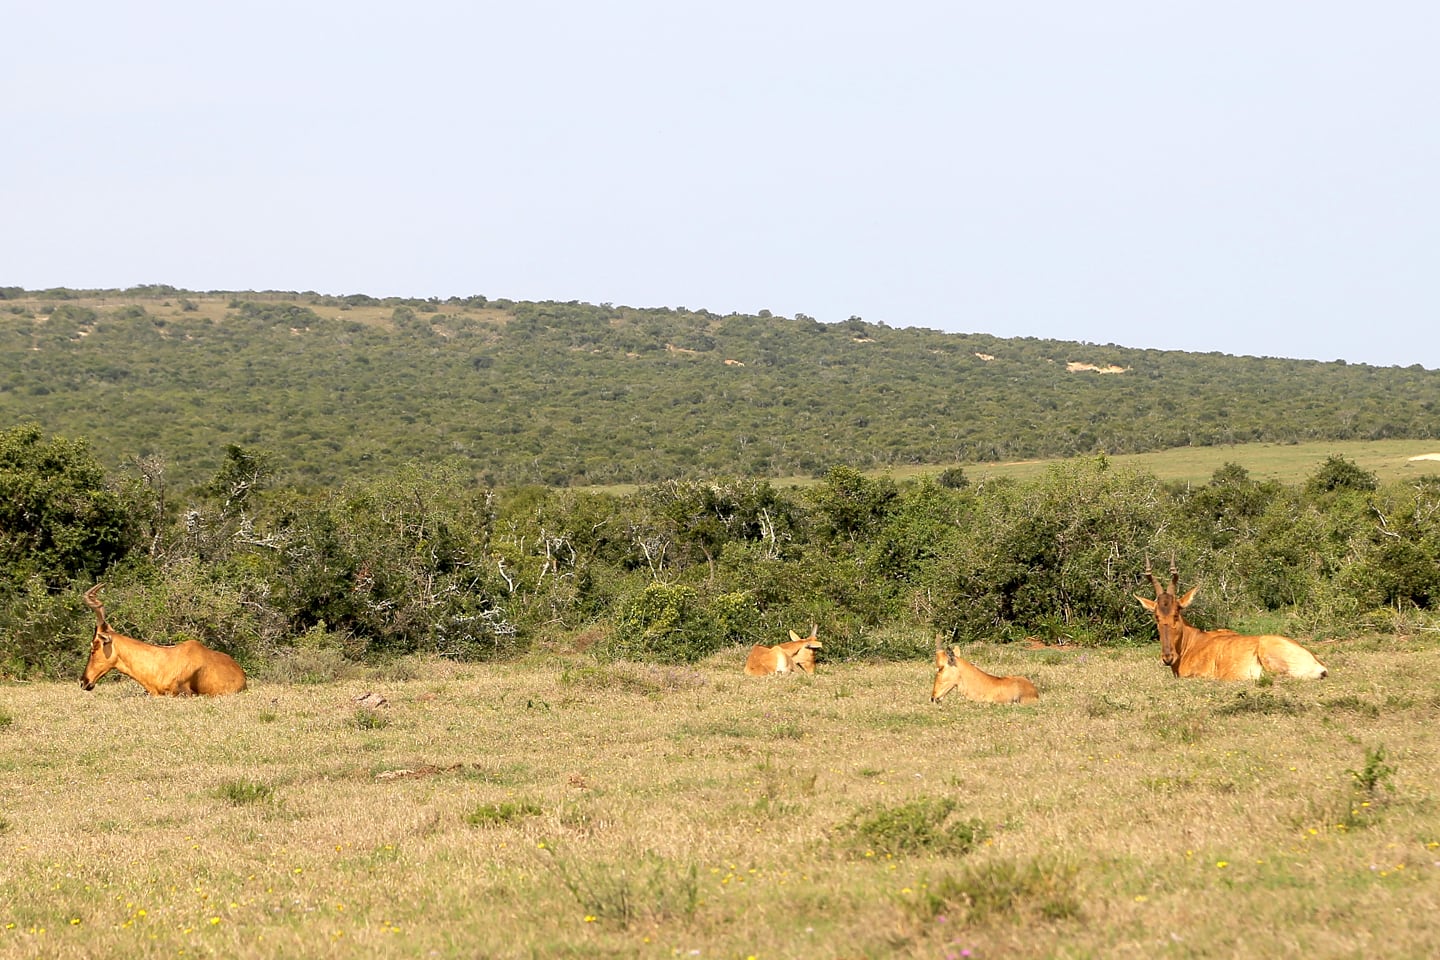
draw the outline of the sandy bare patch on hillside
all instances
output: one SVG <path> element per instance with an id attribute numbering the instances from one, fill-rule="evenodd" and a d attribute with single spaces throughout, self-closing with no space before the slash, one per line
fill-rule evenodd
<path id="1" fill-rule="evenodd" d="M 1094 372 L 1104 374 L 1123 374 L 1129 369 L 1115 365 L 1100 366 L 1093 364 L 1073 361 L 1066 364 L 1066 371 L 1071 372 Z"/>
<path id="2" fill-rule="evenodd" d="M 995 356 L 983 353 L 977 352 L 973 355 L 982 361 L 989 362 L 995 360 Z"/>

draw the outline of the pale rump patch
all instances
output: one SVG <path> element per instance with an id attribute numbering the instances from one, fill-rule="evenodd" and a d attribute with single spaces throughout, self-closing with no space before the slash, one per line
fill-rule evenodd
<path id="1" fill-rule="evenodd" d="M 797 670 L 810 674 L 815 672 L 815 650 L 823 649 L 823 645 L 817 640 L 817 626 L 813 624 L 811 634 L 807 637 L 801 637 L 793 631 L 789 631 L 790 640 L 773 646 L 753 645 L 748 655 L 743 670 L 746 676 L 765 676 L 788 673 Z"/>

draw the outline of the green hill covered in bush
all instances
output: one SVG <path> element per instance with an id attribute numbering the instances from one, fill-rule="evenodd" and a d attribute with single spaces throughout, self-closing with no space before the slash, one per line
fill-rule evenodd
<path id="1" fill-rule="evenodd" d="M 724 474 L 777 477 L 821 474 L 832 466 L 869 468 L 1141 452 L 1189 445 L 1440 437 L 1440 371 L 1189 353 L 892 327 L 859 319 L 827 325 L 808 318 L 549 302 L 397 300 L 298 293 L 195 292 L 145 286 L 124 291 L 4 290 L 0 306 L 0 424 L 34 422 L 50 433 L 88 438 L 102 462 L 111 467 L 138 458 L 162 458 L 175 482 L 200 483 L 220 467 L 229 443 L 266 451 L 287 482 L 318 486 L 419 462 L 456 461 L 483 483 L 559 486 L 650 482 Z"/>

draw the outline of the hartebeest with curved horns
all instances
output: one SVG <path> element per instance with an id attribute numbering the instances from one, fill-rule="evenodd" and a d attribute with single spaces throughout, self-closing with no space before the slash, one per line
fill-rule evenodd
<path id="1" fill-rule="evenodd" d="M 791 672 L 792 668 L 811 674 L 815 671 L 815 650 L 824 648 L 817 638 L 818 626 L 814 623 L 809 637 L 801 637 L 793 630 L 789 631 L 790 640 L 773 646 L 753 645 L 744 666 L 744 673 L 749 676 L 764 676 Z"/>
<path id="2" fill-rule="evenodd" d="M 99 679 L 113 669 L 136 680 L 153 696 L 198 695 L 218 695 L 238 692 L 246 688 L 246 676 L 240 665 L 226 653 L 212 650 L 193 640 L 167 647 L 156 646 L 116 632 L 109 627 L 98 594 L 104 584 L 98 583 L 84 593 L 84 602 L 95 611 L 97 621 L 90 656 L 79 682 L 84 690 L 92 690 Z"/>
<path id="3" fill-rule="evenodd" d="M 1161 642 L 1162 660 L 1178 677 L 1199 677 L 1229 680 L 1257 680 L 1266 672 L 1306 679 L 1323 679 L 1329 671 L 1310 652 L 1292 639 L 1277 635 L 1243 635 L 1227 629 L 1205 631 L 1184 622 L 1182 612 L 1193 600 L 1198 590 L 1198 585 L 1182 595 L 1178 595 L 1178 571 L 1172 556 L 1170 586 L 1166 590 L 1154 574 L 1147 555 L 1145 573 L 1150 580 L 1156 595 L 1154 600 L 1136 594 L 1136 599 L 1154 615 Z"/>
<path id="4" fill-rule="evenodd" d="M 958 687 L 967 699 L 983 702 L 1029 705 L 1039 701 L 1038 691 L 1030 680 L 1021 676 L 997 677 L 986 672 L 958 655 L 954 646 L 936 650 L 935 660 L 937 669 L 932 690 L 931 702 L 937 702 L 950 690 Z"/>

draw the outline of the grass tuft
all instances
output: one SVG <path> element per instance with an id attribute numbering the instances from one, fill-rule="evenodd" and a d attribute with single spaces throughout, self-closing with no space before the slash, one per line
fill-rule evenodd
<path id="1" fill-rule="evenodd" d="M 696 862 L 677 863 L 652 854 L 618 864 L 571 859 L 550 846 L 544 846 L 550 870 L 581 907 L 587 920 L 608 920 L 625 928 L 637 922 L 658 923 L 675 920 L 687 921 L 693 918 L 700 903 L 699 871 Z"/>
<path id="2" fill-rule="evenodd" d="M 1214 712 L 1220 716 L 1234 716 L 1248 714 L 1279 715 L 1297 715 L 1303 713 L 1308 709 L 1306 705 L 1295 700 L 1266 690 L 1262 690 L 1252 695 L 1249 691 L 1241 690 L 1233 702 L 1218 707 Z"/>
<path id="3" fill-rule="evenodd" d="M 1339 696 L 1328 698 L 1321 701 L 1323 706 L 1331 710 L 1345 710 L 1366 718 L 1375 719 L 1379 718 L 1381 714 L 1381 707 L 1376 703 L 1353 694 L 1347 694 Z"/>
<path id="4" fill-rule="evenodd" d="M 390 722 L 390 717 L 375 709 L 366 707 L 356 708 L 350 723 L 358 730 L 378 730 L 387 727 Z"/>
<path id="5" fill-rule="evenodd" d="M 943 914 L 970 924 L 980 925 L 999 918 L 1018 923 L 1039 920 L 1054 921 L 1078 918 L 1081 913 L 1081 900 L 1076 888 L 1077 867 L 1049 860 L 1033 860 L 1019 863 L 1009 860 L 997 860 L 967 867 L 957 874 L 947 875 L 928 883 L 912 903 L 923 920 L 931 920 Z"/>
<path id="6" fill-rule="evenodd" d="M 868 812 L 857 812 L 840 830 L 853 849 L 863 855 L 894 856 L 929 854 L 944 856 L 958 856 L 970 853 L 989 833 L 983 821 L 952 817 L 959 803 L 949 798 L 921 797 L 909 802 Z"/>
<path id="7" fill-rule="evenodd" d="M 1395 789 L 1390 780 L 1396 772 L 1395 767 L 1387 763 L 1384 745 L 1378 745 L 1372 750 L 1367 750 L 1364 767 L 1359 771 L 1347 770 L 1354 781 L 1356 791 L 1366 800 L 1373 801 L 1377 799 L 1377 793 L 1382 786 L 1392 793 Z"/>
<path id="8" fill-rule="evenodd" d="M 636 669 L 625 664 L 606 664 L 592 665 L 569 665 L 561 670 L 559 681 L 562 686 L 590 690 L 610 690 L 648 695 L 660 692 L 662 686 L 652 678 L 641 675 Z"/>
<path id="9" fill-rule="evenodd" d="M 222 782 L 217 788 L 216 795 L 231 804 L 237 806 L 262 803 L 270 800 L 273 794 L 273 788 L 266 784 L 256 781 L 240 779 Z"/>
<path id="10" fill-rule="evenodd" d="M 523 818 L 543 815 L 543 808 L 538 804 L 528 800 L 522 801 L 481 804 L 464 816 L 465 822 L 472 826 L 481 827 L 496 827 L 513 823 Z"/>
<path id="11" fill-rule="evenodd" d="M 1327 802 L 1311 803 L 1307 818 L 1319 828 L 1348 832 L 1367 828 L 1376 823 L 1379 815 L 1397 790 L 1391 781 L 1397 769 L 1387 761 L 1384 745 L 1377 745 L 1374 749 L 1366 749 L 1364 765 L 1358 770 L 1349 768 L 1345 772 L 1350 777 L 1349 788 Z"/>

